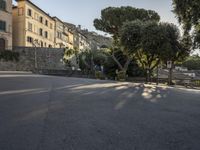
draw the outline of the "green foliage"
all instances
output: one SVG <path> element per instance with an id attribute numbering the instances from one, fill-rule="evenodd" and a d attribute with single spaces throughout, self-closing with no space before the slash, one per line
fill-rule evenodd
<path id="1" fill-rule="evenodd" d="M 137 60 L 139 65 L 145 70 L 147 70 L 147 79 L 149 79 L 153 71 L 158 65 L 162 60 L 165 64 L 168 60 L 170 60 L 174 62 L 188 55 L 188 49 L 186 48 L 181 40 L 179 31 L 177 27 L 175 25 L 167 23 L 160 23 L 160 24 L 154 21 L 148 21 L 144 22 L 138 21 L 134 21 L 132 22 L 128 22 L 123 26 L 121 34 L 121 43 L 124 48 L 129 50 L 129 54 L 133 55 Z"/>
<path id="2" fill-rule="evenodd" d="M 19 61 L 19 54 L 20 53 L 11 51 L 5 50 L 4 51 L 0 51 L 0 60 L 9 61 Z"/>
<path id="3" fill-rule="evenodd" d="M 74 56 L 76 58 L 77 64 L 78 62 L 78 53 L 79 53 L 77 49 L 76 48 L 74 49 L 64 49 L 64 53 L 63 60 L 65 63 L 66 64 L 70 66 L 71 64 L 71 60 Z"/>
<path id="4" fill-rule="evenodd" d="M 185 36 L 183 39 L 181 39 L 179 30 L 177 26 L 173 24 L 166 23 L 163 23 L 159 26 L 161 26 L 161 30 L 162 30 L 165 36 L 165 42 L 163 48 L 163 50 L 161 56 L 162 59 L 165 63 L 170 60 L 174 62 L 177 61 L 182 61 L 184 58 L 185 57 L 189 55 L 190 51 L 189 46 L 188 48 L 188 43 L 186 43 L 184 42 L 189 40 L 186 40 L 184 41 Z"/>
<path id="5" fill-rule="evenodd" d="M 94 69 L 95 65 L 102 66 L 100 65 L 104 65 L 108 58 L 107 58 L 108 56 L 105 51 L 95 50 L 86 50 L 79 53 L 79 65 L 82 70 L 94 71 Z"/>
<path id="6" fill-rule="evenodd" d="M 117 72 L 117 79 L 120 81 L 125 81 L 127 77 L 127 75 L 125 71 L 121 71 Z"/>
<path id="7" fill-rule="evenodd" d="M 192 42 L 191 44 L 190 30 L 193 29 L 194 29 L 193 38 L 194 43 L 193 48 L 200 48 L 200 21 L 199 23 L 200 17 L 200 0 L 173 0 L 173 5 L 174 9 L 173 11 L 176 15 L 179 21 L 179 23 L 183 25 L 184 33 L 185 37 L 186 36 L 188 37 L 184 39 L 187 43 L 188 45 L 185 46 L 191 46 Z M 189 41 L 186 41 L 187 40 Z"/>
<path id="8" fill-rule="evenodd" d="M 184 29 L 186 33 L 190 30 L 193 25 L 195 26 L 199 24 L 200 14 L 200 1 L 198 0 L 173 0 L 173 6 L 174 10 L 173 11 L 177 16 L 180 23 L 184 25 Z"/>
<path id="9" fill-rule="evenodd" d="M 100 19 L 95 19 L 94 22 L 94 26 L 95 26 L 97 30 L 103 31 L 112 35 L 115 37 L 118 37 L 120 32 L 121 28 L 125 22 L 137 20 L 138 19 L 142 21 L 153 20 L 159 21 L 160 20 L 160 16 L 154 11 L 150 10 L 140 9 L 128 6 L 129 7 L 109 7 L 103 10 L 102 10 Z"/>
<path id="10" fill-rule="evenodd" d="M 108 57 L 107 61 L 104 64 L 104 72 L 107 77 L 113 79 L 115 78 L 117 74 L 116 75 L 116 70 L 119 70 L 119 68 L 117 64 L 115 62 L 111 57 Z M 130 77 L 144 76 L 145 74 L 144 70 L 138 66 L 137 61 L 133 59 L 130 63 L 130 64 L 127 71 L 127 75 Z M 126 57 L 119 49 L 115 54 L 117 59 L 118 59 L 121 64 L 124 64 L 126 61 Z"/>
<path id="11" fill-rule="evenodd" d="M 137 21 L 127 22 L 123 25 L 123 26 L 121 30 L 120 41 L 121 39 L 121 44 L 128 55 L 131 55 L 135 53 L 141 48 L 142 33 L 143 27 L 142 29 L 143 24 L 144 23 L 139 20 L 135 20 Z"/>
<path id="12" fill-rule="evenodd" d="M 105 78 L 102 72 L 100 71 L 95 71 L 95 78 L 98 79 L 105 79 Z"/>
<path id="13" fill-rule="evenodd" d="M 197 55 L 193 56 L 191 56 L 186 59 L 186 61 L 184 61 L 182 65 L 185 67 L 186 67 L 190 70 L 200 70 L 200 57 Z"/>
<path id="14" fill-rule="evenodd" d="M 132 7 L 109 7 L 103 10 L 102 10 L 100 19 L 95 19 L 94 21 L 94 25 L 96 29 L 110 34 L 113 36 L 114 41 L 111 55 L 114 61 L 118 66 L 119 69 L 127 71 L 128 67 L 130 64 L 132 57 L 132 53 L 137 50 L 138 45 L 137 43 L 139 39 L 139 37 L 137 37 L 138 39 L 134 39 L 130 37 L 132 40 L 132 44 L 130 41 L 128 46 L 126 43 L 127 43 L 127 36 L 135 36 L 139 34 L 138 33 L 137 29 L 139 29 L 140 22 L 149 21 L 149 20 L 153 20 L 158 22 L 160 20 L 160 16 L 154 11 L 150 10 L 140 9 Z M 116 49 L 120 49 L 126 57 L 126 62 L 122 65 L 119 60 L 115 57 L 115 51 Z M 139 27 L 136 29 L 131 27 L 127 22 L 131 22 L 129 21 L 135 21 L 134 27 Z M 129 30 L 132 29 L 131 32 L 135 32 L 135 34 L 133 35 L 123 30 Z M 120 36 L 123 35 L 123 37 L 121 40 L 124 43 L 122 48 L 120 41 Z M 133 45 L 135 46 L 133 49 Z"/>
<path id="15" fill-rule="evenodd" d="M 193 34 L 194 44 L 194 48 L 200 48 L 200 23 L 199 25 L 195 27 Z"/>

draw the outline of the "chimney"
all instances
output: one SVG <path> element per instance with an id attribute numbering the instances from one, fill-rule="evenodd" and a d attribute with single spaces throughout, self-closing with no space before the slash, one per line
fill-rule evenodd
<path id="1" fill-rule="evenodd" d="M 78 25 L 78 29 L 81 30 L 81 25 Z"/>

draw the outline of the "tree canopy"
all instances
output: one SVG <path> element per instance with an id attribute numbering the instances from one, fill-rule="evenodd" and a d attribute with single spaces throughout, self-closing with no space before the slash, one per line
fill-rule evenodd
<path id="1" fill-rule="evenodd" d="M 127 6 L 129 7 L 109 7 L 105 9 L 102 10 L 100 19 L 95 19 L 94 21 L 94 25 L 96 29 L 110 34 L 113 36 L 114 42 L 113 46 L 111 49 L 111 55 L 113 59 L 117 64 L 120 70 L 126 71 L 130 63 L 132 58 L 131 55 L 133 55 L 129 52 L 133 52 L 136 49 L 137 45 L 136 43 L 139 42 L 133 38 L 132 42 L 135 41 L 132 44 L 136 46 L 135 48 L 131 47 L 132 49 L 128 49 L 131 48 L 129 47 L 124 44 L 122 48 L 119 41 L 121 34 L 122 36 L 121 32 L 123 29 L 123 25 L 129 22 L 138 20 L 142 22 L 149 21 L 154 21 L 159 22 L 160 18 L 160 16 L 155 11 L 151 10 L 140 9 Z M 115 52 L 119 50 L 119 49 L 126 55 L 127 59 L 127 60 L 123 66 L 115 56 Z M 127 35 L 124 36 L 132 36 L 131 34 Z M 135 34 L 137 34 L 137 30 L 135 30 Z M 124 30 L 128 30 L 132 27 L 128 27 L 130 28 Z M 137 25 L 135 24 L 135 26 L 139 26 Z M 134 29 L 135 28 L 133 28 L 132 33 Z"/>
<path id="2" fill-rule="evenodd" d="M 109 7 L 101 11 L 101 18 L 99 19 L 95 19 L 94 21 L 94 25 L 96 29 L 110 34 L 114 36 L 114 37 L 118 37 L 119 35 L 119 33 L 124 23 L 129 21 L 133 21 L 138 19 L 142 21 L 146 21 L 151 20 L 159 21 L 160 20 L 160 16 L 155 11 L 151 10 L 140 9 L 128 6 L 129 7 Z"/>
<path id="3" fill-rule="evenodd" d="M 178 19 L 179 23 L 183 25 L 185 39 L 184 39 L 186 43 L 184 44 L 191 47 L 192 45 L 192 39 L 193 41 L 193 48 L 200 48 L 200 10 L 200 0 L 173 0 L 173 6 L 174 10 L 173 11 L 176 15 Z M 194 29 L 193 36 L 190 36 L 190 33 L 191 29 Z"/>
<path id="4" fill-rule="evenodd" d="M 184 61 L 182 65 L 185 67 L 186 67 L 190 70 L 200 70 L 200 57 L 197 55 L 193 55 L 195 56 L 191 56 L 186 59 L 186 61 Z"/>
<path id="5" fill-rule="evenodd" d="M 178 19 L 179 22 L 184 25 L 184 28 L 185 32 L 188 32 L 194 24 L 194 26 L 195 26 L 199 24 L 200 14 L 200 1 L 198 0 L 173 0 L 173 6 L 174 10 L 173 10 L 176 15 L 177 15 Z"/>

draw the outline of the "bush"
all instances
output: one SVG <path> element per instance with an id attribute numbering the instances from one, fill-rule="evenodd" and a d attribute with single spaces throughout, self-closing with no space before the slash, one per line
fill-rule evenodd
<path id="1" fill-rule="evenodd" d="M 100 71 L 95 71 L 95 78 L 97 79 L 101 79 L 101 80 L 105 79 L 103 73 Z"/>
<path id="2" fill-rule="evenodd" d="M 7 50 L 3 50 L 5 51 L 0 51 L 0 60 L 9 61 L 19 61 L 19 54 L 20 53 Z"/>
<path id="3" fill-rule="evenodd" d="M 127 76 L 126 72 L 124 71 L 121 71 L 117 72 L 117 79 L 120 81 L 125 81 Z"/>

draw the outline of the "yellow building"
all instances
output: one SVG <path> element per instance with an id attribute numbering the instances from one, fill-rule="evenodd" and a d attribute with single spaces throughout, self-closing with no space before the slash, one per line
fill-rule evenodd
<path id="1" fill-rule="evenodd" d="M 14 23 L 13 30 L 13 46 L 17 46 L 34 47 L 32 46 L 41 47 L 55 47 L 54 40 L 55 21 L 52 17 L 37 6 L 34 4 L 29 0 L 16 0 L 18 5 L 13 7 L 13 25 Z"/>
<path id="2" fill-rule="evenodd" d="M 57 17 L 53 17 L 53 18 L 55 21 L 55 28 L 54 35 L 55 39 L 54 40 L 56 49 L 57 48 L 65 48 L 69 45 L 67 45 L 68 37 L 68 28 L 66 27 L 65 26 L 63 22 L 58 18 Z"/>
<path id="3" fill-rule="evenodd" d="M 58 48 L 66 48 L 73 49 L 73 33 L 68 27 L 65 23 L 58 18 L 57 17 L 53 17 L 55 21 L 55 47 Z"/>
<path id="4" fill-rule="evenodd" d="M 11 49 L 12 49 L 12 0 L 0 0 L 0 50 Z"/>
<path id="5" fill-rule="evenodd" d="M 73 32 L 69 27 L 68 30 L 68 38 L 67 47 L 70 49 L 74 49 L 74 43 L 73 45 L 74 41 L 74 36 Z"/>

